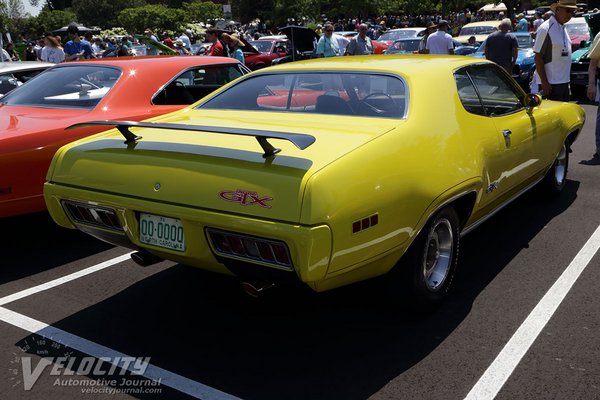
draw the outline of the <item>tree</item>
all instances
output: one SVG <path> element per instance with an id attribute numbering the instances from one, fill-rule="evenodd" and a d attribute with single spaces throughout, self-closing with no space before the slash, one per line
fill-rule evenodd
<path id="1" fill-rule="evenodd" d="M 72 4 L 72 0 L 28 0 L 32 6 L 37 7 L 40 3 L 44 4 L 44 8 L 50 10 L 64 10 L 71 7 Z"/>
<path id="2" fill-rule="evenodd" d="M 145 0 L 73 0 L 72 5 L 72 10 L 77 14 L 79 22 L 89 26 L 99 26 L 105 28 L 109 28 L 117 25 L 117 16 L 124 8 L 132 8 L 144 6 L 146 4 Z"/>
<path id="3" fill-rule="evenodd" d="M 184 11 L 180 9 L 175 9 L 169 8 L 163 5 L 146 5 L 146 6 L 135 8 L 127 8 L 121 11 L 118 15 L 118 24 L 124 27 L 130 32 L 143 32 L 147 27 L 156 31 L 162 31 L 166 30 L 177 31 L 180 25 L 186 22 L 187 19 Z"/>
<path id="4" fill-rule="evenodd" d="M 31 36 L 39 37 L 45 32 L 55 30 L 67 25 L 71 22 L 76 21 L 76 16 L 73 12 L 57 10 L 51 11 L 47 9 L 43 9 L 37 17 L 30 17 L 24 21 L 24 27 L 26 32 Z"/>
<path id="5" fill-rule="evenodd" d="M 183 7 L 186 17 L 189 21 L 194 23 L 201 22 L 205 22 L 211 20 L 222 18 L 223 16 L 222 6 L 218 4 L 208 1 L 194 0 L 190 2 L 184 2 Z"/>

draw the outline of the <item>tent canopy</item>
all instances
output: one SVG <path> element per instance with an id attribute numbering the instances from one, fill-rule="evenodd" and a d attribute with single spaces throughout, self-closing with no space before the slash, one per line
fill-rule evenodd
<path id="1" fill-rule="evenodd" d="M 506 12 L 507 8 L 504 3 L 496 3 L 498 4 L 493 3 L 489 3 L 482 7 L 477 11 L 482 12 L 498 12 L 502 11 Z"/>
<path id="2" fill-rule="evenodd" d="M 76 25 L 78 28 L 80 33 L 84 33 L 89 32 L 97 33 L 101 31 L 100 30 L 96 28 L 89 28 L 77 23 L 73 22 L 72 23 L 66 26 L 64 26 L 51 32 L 55 35 L 61 33 L 66 33 L 67 31 L 68 26 L 72 24 Z"/>

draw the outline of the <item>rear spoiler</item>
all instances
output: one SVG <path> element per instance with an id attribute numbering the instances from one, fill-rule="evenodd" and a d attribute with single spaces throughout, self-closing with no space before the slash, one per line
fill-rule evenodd
<path id="1" fill-rule="evenodd" d="M 139 128 L 147 128 L 177 130 L 195 131 L 247 136 L 254 136 L 264 151 L 263 157 L 266 158 L 275 155 L 282 150 L 272 146 L 267 140 L 273 138 L 286 140 L 291 142 L 299 149 L 304 150 L 316 141 L 315 137 L 311 135 L 294 133 L 251 129 L 221 127 L 165 123 L 140 122 L 134 121 L 103 120 L 101 121 L 92 121 L 71 125 L 65 129 L 72 129 L 94 125 L 104 125 L 115 126 L 126 139 L 125 144 L 135 143 L 142 138 L 131 132 L 128 128 L 134 127 Z"/>

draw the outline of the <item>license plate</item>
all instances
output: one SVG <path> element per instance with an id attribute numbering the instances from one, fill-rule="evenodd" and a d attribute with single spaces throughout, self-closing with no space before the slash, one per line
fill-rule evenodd
<path id="1" fill-rule="evenodd" d="M 178 219 L 144 213 L 140 213 L 140 242 L 161 247 L 179 251 L 185 251 L 185 240 L 182 222 Z"/>

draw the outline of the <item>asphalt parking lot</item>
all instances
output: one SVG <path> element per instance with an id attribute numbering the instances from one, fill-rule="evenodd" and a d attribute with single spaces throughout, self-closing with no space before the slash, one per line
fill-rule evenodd
<path id="1" fill-rule="evenodd" d="M 600 166 L 588 163 L 594 148 L 595 106 L 584 105 L 589 118 L 571 155 L 567 187 L 559 198 L 546 199 L 536 190 L 525 195 L 462 240 L 460 262 L 453 293 L 444 305 L 430 315 L 416 315 L 386 304 L 376 280 L 317 295 L 297 288 L 275 288 L 260 300 L 243 295 L 236 280 L 168 262 L 140 268 L 128 258 L 126 249 L 113 247 L 74 231 L 58 228 L 45 213 L 2 220 L 0 284 L 0 399 L 13 399 L 247 399 L 600 399 L 600 297 L 597 283 L 600 279 L 600 230 Z"/>

